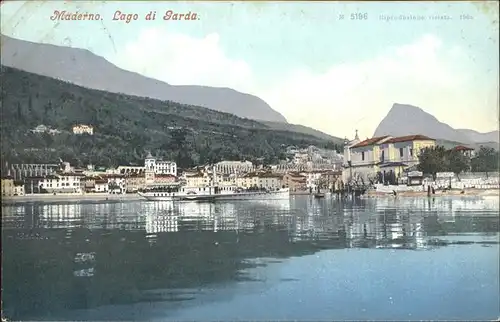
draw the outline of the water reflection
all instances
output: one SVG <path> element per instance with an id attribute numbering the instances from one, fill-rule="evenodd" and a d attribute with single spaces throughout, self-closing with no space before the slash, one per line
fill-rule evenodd
<path id="1" fill-rule="evenodd" d="M 85 309 L 107 305 L 159 301 L 175 302 L 192 300 L 201 294 L 203 287 L 253 279 L 248 273 L 249 268 L 265 265 L 268 258 L 273 260 L 316 253 L 323 250 L 349 248 L 425 250 L 462 243 L 498 244 L 499 219 L 498 214 L 498 200 L 485 200 L 468 198 L 404 199 L 371 199 L 340 202 L 329 198 L 318 200 L 307 197 L 293 197 L 288 201 L 264 201 L 232 203 L 160 202 L 42 204 L 34 203 L 2 207 L 3 280 L 4 286 L 3 301 L 6 315 L 14 319 L 56 319 L 68 310 Z M 490 239 L 453 239 L 448 237 L 466 233 L 493 235 Z"/>

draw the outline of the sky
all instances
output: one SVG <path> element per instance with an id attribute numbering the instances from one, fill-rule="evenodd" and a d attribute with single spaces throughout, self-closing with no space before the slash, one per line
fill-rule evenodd
<path id="1" fill-rule="evenodd" d="M 292 123 L 306 125 L 339 137 L 352 137 L 357 128 L 361 137 L 371 137 L 379 123 L 395 103 L 416 105 L 454 128 L 468 128 L 483 132 L 497 130 L 499 125 L 499 41 L 498 2 L 482 3 L 450 2 L 225 2 L 69 1 L 2 1 L 1 10 L 1 34 L 24 40 L 87 49 L 121 68 L 132 71 L 176 85 L 201 85 L 231 88 L 258 96 Z M 99 14 L 102 19 L 94 21 L 67 21 L 50 19 L 55 10 Z M 175 13 L 197 13 L 196 20 L 163 20 L 168 9 Z M 137 14 L 138 19 L 130 21 L 113 20 L 117 11 L 126 14 Z M 156 12 L 156 20 L 144 20 L 149 11 Z"/>

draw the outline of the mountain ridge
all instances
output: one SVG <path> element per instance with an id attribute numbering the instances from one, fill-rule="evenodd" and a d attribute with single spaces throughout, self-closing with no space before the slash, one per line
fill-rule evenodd
<path id="1" fill-rule="evenodd" d="M 222 112 L 230 113 L 241 117 L 258 120 L 284 123 L 288 123 L 285 117 L 273 109 L 262 99 L 254 95 L 237 91 L 227 87 L 214 87 L 195 85 L 172 85 L 162 81 L 145 76 L 135 72 L 122 69 L 100 56 L 86 49 L 68 47 L 37 43 L 9 37 L 1 34 L 1 65 L 65 81 L 88 88 L 116 93 L 176 102 L 187 105 L 199 106 Z"/>
<path id="2" fill-rule="evenodd" d="M 374 132 L 374 136 L 381 136 L 385 135 L 400 136 L 411 134 L 422 134 L 436 139 L 457 142 L 464 144 L 478 144 L 484 142 L 490 143 L 494 142 L 498 143 L 500 141 L 499 136 L 499 131 L 492 131 L 484 133 L 469 129 L 455 129 L 445 123 L 440 121 L 433 115 L 414 105 L 406 104 L 394 103 L 388 113 L 379 124 Z"/>

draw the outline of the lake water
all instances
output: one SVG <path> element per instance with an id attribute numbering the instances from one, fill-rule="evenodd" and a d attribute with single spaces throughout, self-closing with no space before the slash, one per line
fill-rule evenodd
<path id="1" fill-rule="evenodd" d="M 178 203 L 160 202 L 32 204 L 2 206 L 3 284 L 3 310 L 6 317 L 16 320 L 207 320 L 415 320 L 428 319 L 489 320 L 499 318 L 499 198 L 479 199 L 460 197 L 377 199 L 346 201 L 295 196 L 288 201 L 242 201 L 231 203 Z"/>

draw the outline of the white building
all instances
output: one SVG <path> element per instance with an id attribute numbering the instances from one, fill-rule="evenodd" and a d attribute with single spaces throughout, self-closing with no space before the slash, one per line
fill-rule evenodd
<path id="1" fill-rule="evenodd" d="M 144 166 L 146 171 L 153 171 L 155 175 L 156 174 L 169 174 L 173 175 L 177 177 L 177 167 L 176 162 L 172 161 L 166 161 L 158 160 L 158 159 L 154 157 L 149 153 L 145 160 L 145 166 Z"/>
<path id="2" fill-rule="evenodd" d="M 186 186 L 191 187 L 204 187 L 209 185 L 210 183 L 210 179 L 208 175 L 206 174 L 200 173 L 196 173 L 198 174 L 190 175 L 186 176 Z"/>
<path id="3" fill-rule="evenodd" d="M 73 126 L 72 130 L 74 134 L 82 134 L 87 133 L 85 134 L 93 135 L 93 127 L 89 125 L 82 124 L 78 124 L 78 125 Z"/>
<path id="4" fill-rule="evenodd" d="M 60 134 L 61 132 L 60 130 L 54 129 L 50 129 L 49 128 L 48 133 L 52 135 Z"/>
<path id="5" fill-rule="evenodd" d="M 19 196 L 24 196 L 25 194 L 25 190 L 24 186 L 21 180 L 21 184 L 19 184 L 16 182 L 14 182 L 14 195 Z"/>
<path id="6" fill-rule="evenodd" d="M 259 185 L 259 178 L 258 174 L 254 173 L 249 173 L 242 176 L 236 178 L 236 185 L 243 188 L 258 187 Z"/>
<path id="7" fill-rule="evenodd" d="M 322 173 L 320 172 L 304 172 L 300 174 L 306 177 L 306 187 L 309 188 L 316 189 L 320 181 L 321 176 L 322 178 Z"/>
<path id="8" fill-rule="evenodd" d="M 108 188 L 109 188 L 107 180 L 97 180 L 95 181 L 94 190 L 96 192 L 108 192 Z"/>
<path id="9" fill-rule="evenodd" d="M 258 177 L 258 187 L 266 189 L 272 191 L 282 188 L 283 182 L 283 176 L 275 174 L 270 173 L 266 173 L 264 174 L 260 174 Z"/>
<path id="10" fill-rule="evenodd" d="M 75 193 L 82 193 L 81 184 L 81 179 L 85 176 L 81 174 L 69 173 L 61 173 L 59 174 L 46 176 L 40 182 L 41 188 L 46 190 L 49 192 Z"/>
<path id="11" fill-rule="evenodd" d="M 62 132 L 56 129 L 52 129 L 48 126 L 41 124 L 30 130 L 33 133 L 47 133 L 53 135 L 55 135 L 60 133 Z"/>
<path id="12" fill-rule="evenodd" d="M 49 129 L 50 128 L 42 124 L 39 125 L 35 127 L 35 128 L 31 130 L 31 132 L 36 133 L 44 133 L 48 131 Z"/>
<path id="13" fill-rule="evenodd" d="M 126 180 L 124 175 L 118 174 L 110 174 L 112 175 L 107 175 L 103 176 L 103 180 L 107 180 L 107 190 L 111 193 L 122 194 L 126 193 Z"/>

